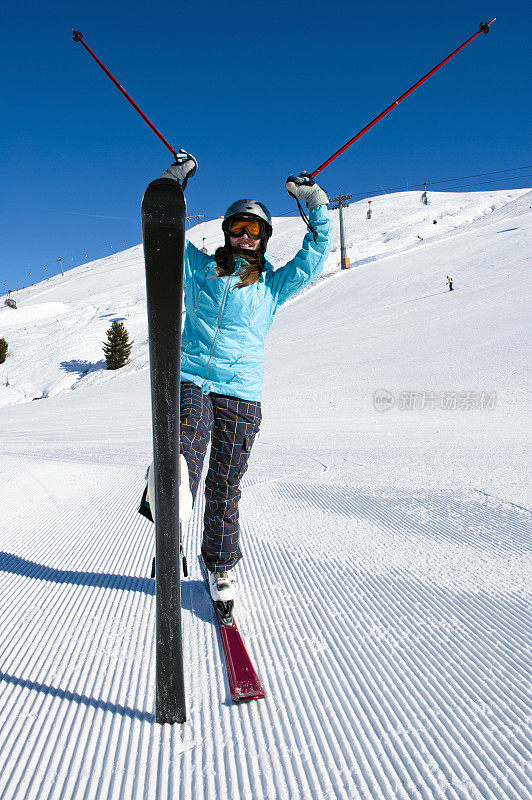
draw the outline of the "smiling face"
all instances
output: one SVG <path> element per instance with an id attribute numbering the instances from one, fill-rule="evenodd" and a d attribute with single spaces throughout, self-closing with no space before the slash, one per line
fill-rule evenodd
<path id="1" fill-rule="evenodd" d="M 227 219 L 222 226 L 229 239 L 230 244 L 234 252 L 249 252 L 249 254 L 258 253 L 261 248 L 261 242 L 267 231 L 265 223 L 261 218 L 251 214 L 235 215 Z"/>
<path id="2" fill-rule="evenodd" d="M 252 238 L 244 231 L 239 237 L 230 236 L 230 242 L 233 249 L 237 248 L 241 248 L 253 252 L 257 252 L 259 249 L 261 240 Z"/>

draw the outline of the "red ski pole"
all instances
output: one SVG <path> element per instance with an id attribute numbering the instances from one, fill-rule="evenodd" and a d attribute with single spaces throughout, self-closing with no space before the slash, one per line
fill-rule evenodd
<path id="1" fill-rule="evenodd" d="M 77 31 L 73 29 L 73 39 L 80 42 L 104 71 L 117 87 L 150 127 L 156 134 L 172 154 L 177 159 L 177 154 L 174 149 L 162 135 L 140 108 L 128 94 L 105 66 L 83 40 L 81 31 Z"/>
<path id="2" fill-rule="evenodd" d="M 400 97 L 378 116 L 366 126 L 325 162 L 311 173 L 311 177 L 315 177 L 320 172 L 363 135 L 409 95 L 451 59 L 481 33 L 489 33 L 490 27 L 496 18 L 487 23 L 481 22 L 479 30 L 446 58 L 429 72 Z"/>

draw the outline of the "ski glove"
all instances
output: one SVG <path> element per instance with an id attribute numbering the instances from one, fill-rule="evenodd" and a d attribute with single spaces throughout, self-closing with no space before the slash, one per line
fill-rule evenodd
<path id="1" fill-rule="evenodd" d="M 197 169 L 197 161 L 191 154 L 181 148 L 177 155 L 176 161 L 163 173 L 162 178 L 170 178 L 179 182 L 187 180 L 194 175 Z"/>
<path id="2" fill-rule="evenodd" d="M 289 194 L 297 200 L 302 200 L 306 201 L 307 207 L 310 211 L 320 205 L 330 203 L 325 192 L 319 185 L 315 183 L 311 175 L 305 172 L 296 177 L 292 175 L 287 178 L 286 184 L 286 188 Z"/>

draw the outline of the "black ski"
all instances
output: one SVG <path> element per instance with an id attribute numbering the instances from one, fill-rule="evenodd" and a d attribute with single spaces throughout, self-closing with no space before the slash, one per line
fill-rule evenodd
<path id="1" fill-rule="evenodd" d="M 179 433 L 181 324 L 184 261 L 186 205 L 181 187 L 177 181 L 163 178 L 148 184 L 142 203 L 142 223 L 146 277 L 151 384 L 155 496 L 155 509 L 151 509 L 155 521 L 157 570 L 156 579 L 156 721 L 160 723 L 184 722 L 186 718 L 181 627 L 179 497 Z"/>

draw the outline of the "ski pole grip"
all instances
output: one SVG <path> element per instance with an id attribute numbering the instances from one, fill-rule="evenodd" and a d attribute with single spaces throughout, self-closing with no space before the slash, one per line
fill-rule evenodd
<path id="1" fill-rule="evenodd" d="M 82 33 L 81 31 L 72 29 L 73 36 L 73 40 L 76 41 L 81 41 L 82 39 Z"/>

